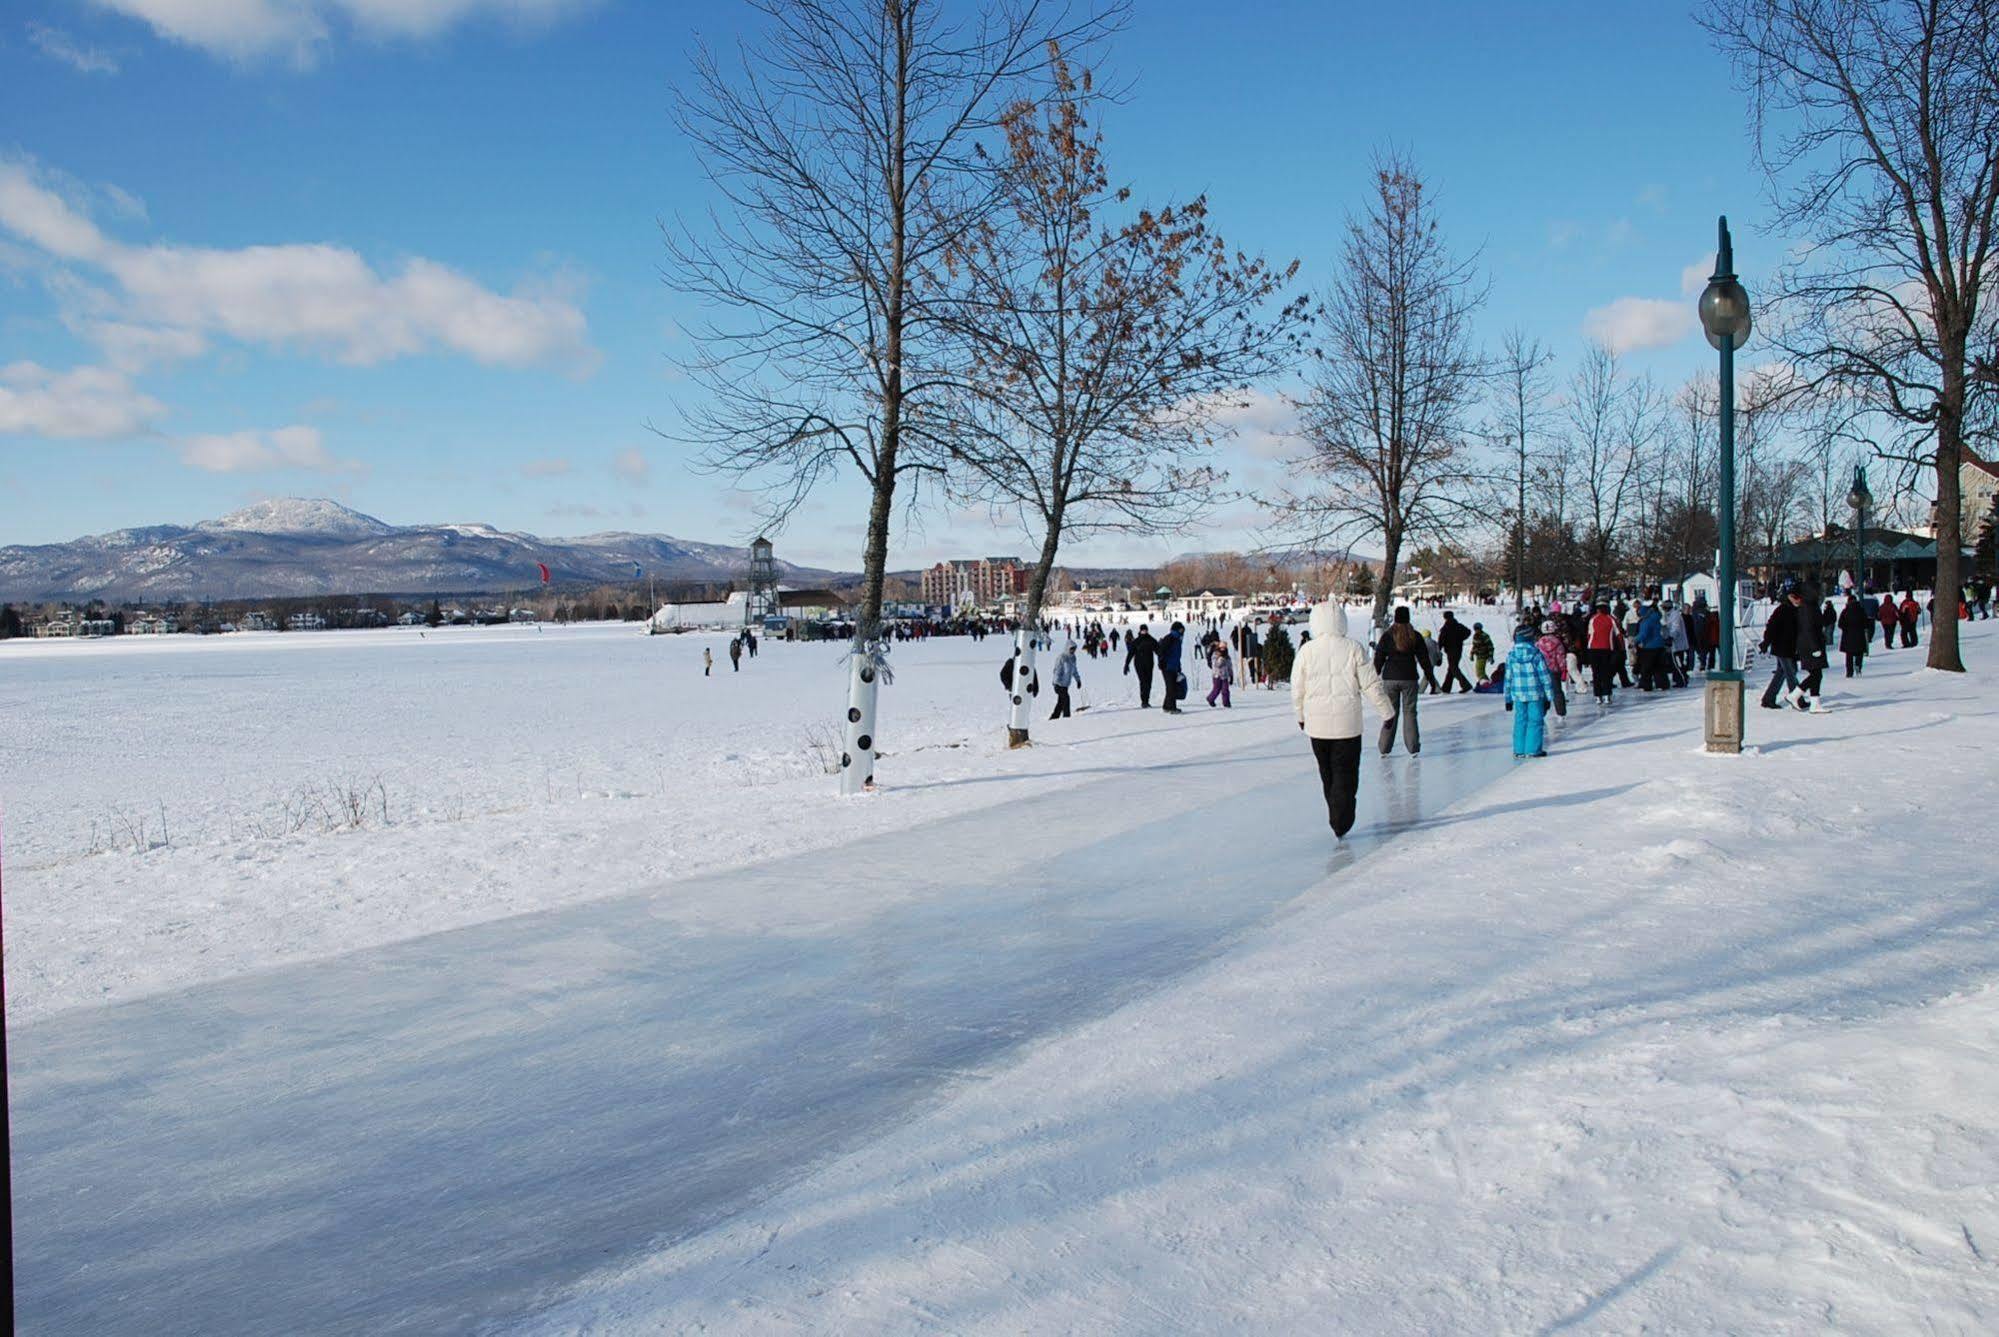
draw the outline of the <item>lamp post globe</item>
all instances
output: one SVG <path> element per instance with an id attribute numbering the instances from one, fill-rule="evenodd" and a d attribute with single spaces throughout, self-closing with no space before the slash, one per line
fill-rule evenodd
<path id="1" fill-rule="evenodd" d="M 1872 498 L 1866 479 L 1864 466 L 1856 466 L 1854 481 L 1848 500 L 1852 508 L 1858 512 L 1864 512 L 1871 504 Z"/>
<path id="2" fill-rule="evenodd" d="M 1743 285 L 1731 274 L 1717 274 L 1702 292 L 1698 306 L 1699 318 L 1710 345 L 1718 350 L 1722 349 L 1724 338 L 1729 339 L 1733 349 L 1740 349 L 1748 339 L 1752 325 L 1749 296 Z"/>

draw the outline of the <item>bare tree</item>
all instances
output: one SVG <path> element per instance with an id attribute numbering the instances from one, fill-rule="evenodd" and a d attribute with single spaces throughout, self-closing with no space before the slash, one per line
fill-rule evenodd
<path id="1" fill-rule="evenodd" d="M 1638 504 L 1647 460 L 1658 444 L 1663 420 L 1662 399 L 1648 381 L 1627 381 L 1616 357 L 1606 346 L 1592 343 L 1572 378 L 1566 413 L 1568 457 L 1578 492 L 1579 521 L 1583 527 L 1584 557 L 1593 594 L 1619 568 L 1620 546 Z"/>
<path id="2" fill-rule="evenodd" d="M 1309 388 L 1296 403 L 1308 452 L 1301 464 L 1305 486 L 1286 491 L 1275 503 L 1278 525 L 1308 534 L 1313 547 L 1379 530 L 1385 547 L 1381 578 L 1374 591 L 1374 621 L 1384 623 L 1405 544 L 1445 534 L 1448 520 L 1466 513 L 1461 503 L 1478 483 L 1465 449 L 1465 420 L 1479 393 L 1482 368 L 1471 343 L 1471 319 L 1486 298 L 1473 261 L 1451 255 L 1425 195 L 1425 185 L 1412 163 L 1390 156 L 1375 165 L 1375 197 L 1365 215 L 1348 217 L 1338 276 L 1319 313 L 1320 343 L 1308 372 Z"/>
<path id="3" fill-rule="evenodd" d="M 1004 118 L 1008 150 L 999 175 L 1001 207 L 973 228 L 947 258 L 960 279 L 955 329 L 967 349 L 967 391 L 979 412 L 965 414 L 955 459 L 960 490 L 1018 516 L 1040 537 L 1017 641 L 1008 742 L 1026 745 L 1034 635 L 1062 540 L 1098 532 L 1155 533 L 1185 525 L 1208 508 L 1225 476 L 1209 462 L 1221 414 L 1244 401 L 1248 388 L 1301 351 L 1306 301 L 1300 297 L 1264 321 L 1258 315 L 1297 272 L 1233 250 L 1209 227 L 1205 197 L 1157 208 L 1128 208 L 1130 188 L 1112 185 L 1102 154 L 1102 133 L 1091 124 L 1092 76 L 1072 70 L 1059 51 L 1052 53 L 1050 96 L 1015 104 Z"/>
<path id="4" fill-rule="evenodd" d="M 706 397 L 686 418 L 711 467 L 751 476 L 765 487 L 767 523 L 779 527 L 823 480 L 850 468 L 871 487 L 840 785 L 851 794 L 873 787 L 875 693 L 886 669 L 880 631 L 891 523 L 902 484 L 940 477 L 947 464 L 944 408 L 955 380 L 941 326 L 944 293 L 922 277 L 994 207 L 994 166 L 978 149 L 1052 40 L 1086 41 L 1103 26 L 1100 19 L 1069 20 L 1038 0 L 997 0 L 964 16 L 936 0 L 751 0 L 766 21 L 755 42 L 727 64 L 703 49 L 678 115 L 724 205 L 702 235 L 669 229 L 670 283 L 707 301 L 717 314 L 696 336 L 690 371 Z"/>
<path id="5" fill-rule="evenodd" d="M 1546 449 L 1531 442 L 1545 427 L 1550 412 L 1546 401 L 1549 388 L 1546 371 L 1554 356 L 1540 344 L 1516 328 L 1505 335 L 1500 358 L 1491 371 L 1498 389 L 1497 422 L 1491 436 L 1503 442 L 1504 452 L 1512 466 L 1511 520 L 1508 527 L 1510 570 L 1514 586 L 1516 614 L 1524 608 L 1527 577 L 1526 557 L 1529 525 L 1528 485 Z"/>
<path id="6" fill-rule="evenodd" d="M 1681 490 L 1671 537 L 1679 575 L 1692 570 L 1696 559 L 1706 566 L 1718 551 L 1718 514 L 1715 507 L 1719 481 L 1719 380 L 1702 374 L 1686 381 L 1677 396 L 1678 422 L 1676 479 Z"/>
<path id="7" fill-rule="evenodd" d="M 1968 427 L 1990 413 L 1991 386 L 1974 375 L 1973 357 L 1994 348 L 1995 312 L 1983 285 L 1992 277 L 1999 197 L 1999 0 L 1710 0 L 1704 22 L 1751 95 L 1760 153 L 1778 210 L 1775 226 L 1811 239 L 1810 251 L 1775 280 L 1783 323 L 1778 342 L 1807 374 L 1806 387 L 1836 391 L 1901 428 L 1900 441 L 1886 450 L 1922 458 L 1934 474 L 1939 601 L 1950 606 L 1959 591 L 1962 532 L 1959 471 Z M 1930 667 L 1962 672 L 1956 620 L 1942 618 L 1931 635 Z"/>

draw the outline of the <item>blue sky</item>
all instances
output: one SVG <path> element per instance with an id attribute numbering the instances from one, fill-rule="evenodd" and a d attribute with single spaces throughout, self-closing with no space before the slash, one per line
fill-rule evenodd
<path id="1" fill-rule="evenodd" d="M 646 427 L 672 428 L 687 388 L 671 370 L 677 320 L 690 312 L 660 281 L 659 218 L 702 211 L 708 193 L 667 112 L 697 36 L 729 43 L 751 16 L 730 0 L 213 0 L 14 0 L 0 19 L 0 543 L 55 541 L 124 526 L 205 519 L 267 495 L 329 495 L 395 523 L 477 520 L 552 535 L 625 528 L 721 542 L 746 536 L 747 502 Z M 1153 202 L 1208 192 L 1214 222 L 1232 243 L 1303 262 L 1304 280 L 1325 284 L 1344 215 L 1363 201 L 1371 156 L 1386 145 L 1408 153 L 1431 180 L 1445 228 L 1460 248 L 1480 250 L 1492 286 L 1481 332 L 1491 344 L 1516 325 L 1552 345 L 1564 376 L 1592 330 L 1625 348 L 1630 366 L 1674 385 L 1709 362 L 1682 275 L 1710 255 L 1715 213 L 1731 214 L 1743 270 L 1753 278 L 1782 244 L 1755 232 L 1763 195 L 1726 65 L 1678 6 L 1614 2 L 1523 5 L 1417 0 L 1394 4 L 1142 2 L 1101 63 L 1134 88 L 1104 119 L 1112 171 Z M 855 568 L 863 507 L 851 483 L 819 498 L 780 543 L 794 560 Z M 896 565 L 1027 545 L 970 517 L 935 514 L 897 541 Z M 1274 397 L 1248 413 L 1228 459 L 1251 486 L 1269 483 L 1282 414 Z M 1195 546 L 1241 546 L 1249 536 L 1229 531 L 1097 543 L 1074 557 L 1147 562 Z"/>

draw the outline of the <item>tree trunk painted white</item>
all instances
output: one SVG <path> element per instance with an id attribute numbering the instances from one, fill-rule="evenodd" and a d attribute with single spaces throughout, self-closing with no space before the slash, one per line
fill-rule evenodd
<path id="1" fill-rule="evenodd" d="M 840 786 L 842 794 L 859 795 L 873 791 L 876 713 L 879 684 L 878 643 L 857 642 L 850 659 L 850 691 L 840 772 Z"/>
<path id="2" fill-rule="evenodd" d="M 1015 634 L 1014 663 L 1008 733 L 1008 746 L 1016 748 L 1028 745 L 1032 699 L 1028 689 L 1033 680 L 1035 657 L 1035 633 L 1024 624 Z"/>

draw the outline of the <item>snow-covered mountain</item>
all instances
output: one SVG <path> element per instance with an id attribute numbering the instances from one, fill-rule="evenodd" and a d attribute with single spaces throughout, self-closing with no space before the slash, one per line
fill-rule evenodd
<path id="1" fill-rule="evenodd" d="M 666 582 L 741 580 L 747 572 L 745 549 L 621 531 L 555 540 L 476 523 L 394 526 L 326 499 L 283 498 L 266 501 L 191 527 L 163 525 L 117 531 L 58 544 L 0 547 L 0 601 L 58 600 L 158 601 L 328 595 L 335 593 L 411 594 L 519 589 L 538 584 L 537 562 L 546 563 L 558 584 L 630 581 L 635 563 L 651 576 Z M 790 580 L 823 580 L 832 573 L 779 563 L 781 572 Z"/>

